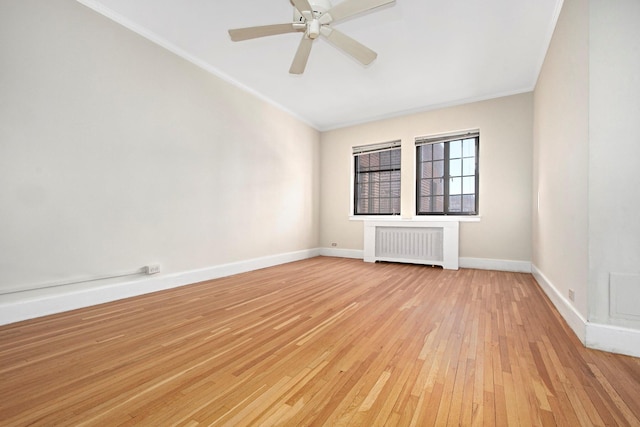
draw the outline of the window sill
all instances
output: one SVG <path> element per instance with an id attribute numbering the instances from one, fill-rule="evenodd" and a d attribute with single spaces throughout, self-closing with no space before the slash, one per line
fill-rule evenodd
<path id="1" fill-rule="evenodd" d="M 350 215 L 349 218 L 350 221 L 372 221 L 376 220 L 381 221 L 400 221 L 407 220 L 398 215 Z"/>
<path id="2" fill-rule="evenodd" d="M 349 215 L 349 221 L 386 221 L 409 222 L 480 222 L 482 217 L 478 215 L 474 216 L 463 216 L 443 215 L 415 216 L 407 218 L 396 215 Z"/>

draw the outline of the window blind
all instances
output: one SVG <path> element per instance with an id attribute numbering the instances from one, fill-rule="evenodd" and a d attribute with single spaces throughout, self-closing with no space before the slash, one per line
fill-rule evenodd
<path id="1" fill-rule="evenodd" d="M 415 140 L 415 146 L 430 144 L 439 143 L 443 143 L 458 140 L 479 137 L 479 130 L 471 130 L 473 131 L 451 133 L 449 134 L 443 134 L 435 136 L 425 137 L 417 137 Z"/>
<path id="2" fill-rule="evenodd" d="M 357 146 L 353 146 L 353 154 L 356 155 L 384 151 L 393 149 L 401 147 L 401 140 L 386 142 Z"/>

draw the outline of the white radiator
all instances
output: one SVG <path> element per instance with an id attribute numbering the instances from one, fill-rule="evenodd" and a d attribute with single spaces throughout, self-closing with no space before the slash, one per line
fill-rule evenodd
<path id="1" fill-rule="evenodd" d="M 457 221 L 420 222 L 412 221 L 394 220 L 390 221 L 364 221 L 364 260 L 368 262 L 383 261 L 435 265 L 440 265 L 447 269 L 458 270 L 458 245 L 459 225 Z"/>

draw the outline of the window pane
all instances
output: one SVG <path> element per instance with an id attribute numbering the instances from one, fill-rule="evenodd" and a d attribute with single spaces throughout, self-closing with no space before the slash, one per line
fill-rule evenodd
<path id="1" fill-rule="evenodd" d="M 380 164 L 382 168 L 389 168 L 391 164 L 391 156 L 390 151 L 384 151 L 380 153 Z"/>
<path id="2" fill-rule="evenodd" d="M 433 177 L 433 166 L 432 162 L 424 162 L 426 163 L 421 163 L 421 178 L 429 178 Z"/>
<path id="3" fill-rule="evenodd" d="M 400 200 L 399 195 L 398 193 L 398 197 L 394 198 L 391 199 L 392 203 L 392 213 L 400 213 Z"/>
<path id="4" fill-rule="evenodd" d="M 419 192 L 420 196 L 430 196 L 434 194 L 433 187 L 433 180 L 429 179 L 424 179 L 420 181 L 420 187 Z"/>
<path id="5" fill-rule="evenodd" d="M 369 187 L 370 186 L 361 184 L 357 186 L 358 192 L 358 197 L 361 198 L 368 198 L 369 196 Z"/>
<path id="6" fill-rule="evenodd" d="M 462 208 L 463 212 L 468 213 L 475 213 L 475 195 L 467 195 L 463 196 L 463 204 Z"/>
<path id="7" fill-rule="evenodd" d="M 475 158 L 466 158 L 464 159 L 463 160 L 463 175 L 475 175 Z"/>
<path id="8" fill-rule="evenodd" d="M 369 178 L 370 178 L 368 173 L 358 173 L 356 177 L 356 182 L 359 184 L 365 184 L 369 182 Z"/>
<path id="9" fill-rule="evenodd" d="M 461 176 L 462 174 L 462 159 L 452 159 L 454 160 L 450 160 L 449 167 L 450 167 L 449 172 L 450 176 Z"/>
<path id="10" fill-rule="evenodd" d="M 462 156 L 462 141 L 460 140 L 455 140 L 457 141 L 452 141 L 448 144 L 450 144 L 450 157 L 451 159 L 456 158 L 461 158 Z"/>
<path id="11" fill-rule="evenodd" d="M 362 213 L 369 213 L 368 206 L 368 200 L 370 199 L 361 199 L 358 201 L 357 212 Z"/>
<path id="12" fill-rule="evenodd" d="M 396 167 L 400 167 L 401 160 L 401 156 L 400 149 L 395 149 L 390 151 L 391 160 L 391 164 Z"/>
<path id="13" fill-rule="evenodd" d="M 380 153 L 371 153 L 370 155 L 369 153 L 370 159 L 370 168 L 375 168 L 379 169 L 380 163 Z"/>
<path id="14" fill-rule="evenodd" d="M 458 195 L 462 193 L 462 178 L 451 178 L 450 180 L 449 193 L 451 195 Z"/>
<path id="15" fill-rule="evenodd" d="M 439 143 L 435 144 L 431 144 L 431 145 L 433 149 L 433 160 L 440 160 L 444 159 L 444 143 Z"/>
<path id="16" fill-rule="evenodd" d="M 463 156 L 466 157 L 474 157 L 475 155 L 475 139 L 465 139 L 463 142 Z"/>
<path id="17" fill-rule="evenodd" d="M 389 198 L 381 198 L 379 202 L 380 211 L 383 212 L 390 212 L 391 210 L 391 203 Z"/>
<path id="18" fill-rule="evenodd" d="M 418 208 L 419 213 L 420 212 L 433 212 L 433 206 L 432 197 L 421 197 L 420 200 Z"/>
<path id="19" fill-rule="evenodd" d="M 437 196 L 435 197 L 426 197 L 422 198 L 420 203 L 419 210 L 420 212 L 433 213 L 442 213 L 444 210 L 444 198 L 441 196 Z"/>
<path id="20" fill-rule="evenodd" d="M 438 197 L 434 197 L 434 211 L 437 212 L 444 212 L 444 196 L 436 196 Z"/>
<path id="21" fill-rule="evenodd" d="M 435 161 L 431 164 L 433 164 L 433 174 L 432 176 L 436 178 L 443 177 L 444 177 L 444 161 Z"/>
<path id="22" fill-rule="evenodd" d="M 423 145 L 418 147 L 420 154 L 419 158 L 420 157 L 421 161 L 429 161 L 433 160 L 432 151 L 432 146 L 430 145 Z"/>
<path id="23" fill-rule="evenodd" d="M 462 210 L 462 196 L 450 196 L 449 199 L 449 212 L 461 212 Z"/>
<path id="24" fill-rule="evenodd" d="M 391 186 L 390 182 L 382 182 L 380 185 L 380 197 L 390 197 L 391 190 Z"/>
<path id="25" fill-rule="evenodd" d="M 368 170 L 370 165 L 370 155 L 359 155 L 361 156 L 357 156 L 357 160 L 358 170 L 363 171 Z"/>
<path id="26" fill-rule="evenodd" d="M 463 180 L 463 186 L 462 191 L 463 189 L 463 194 L 474 194 L 475 192 L 475 177 L 464 177 Z"/>

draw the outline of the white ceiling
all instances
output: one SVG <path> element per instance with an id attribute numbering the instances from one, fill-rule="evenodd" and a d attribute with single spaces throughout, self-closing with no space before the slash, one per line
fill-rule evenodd
<path id="1" fill-rule="evenodd" d="M 291 113 L 321 131 L 381 118 L 533 90 L 562 4 L 562 0 L 402 0 L 332 25 L 378 53 L 378 57 L 371 65 L 364 67 L 323 39 L 315 41 L 305 73 L 301 76 L 289 75 L 288 70 L 301 38 L 300 32 L 232 43 L 226 30 L 232 28 L 292 22 L 293 8 L 289 0 L 77 0 L 219 76 L 248 90 Z"/>

